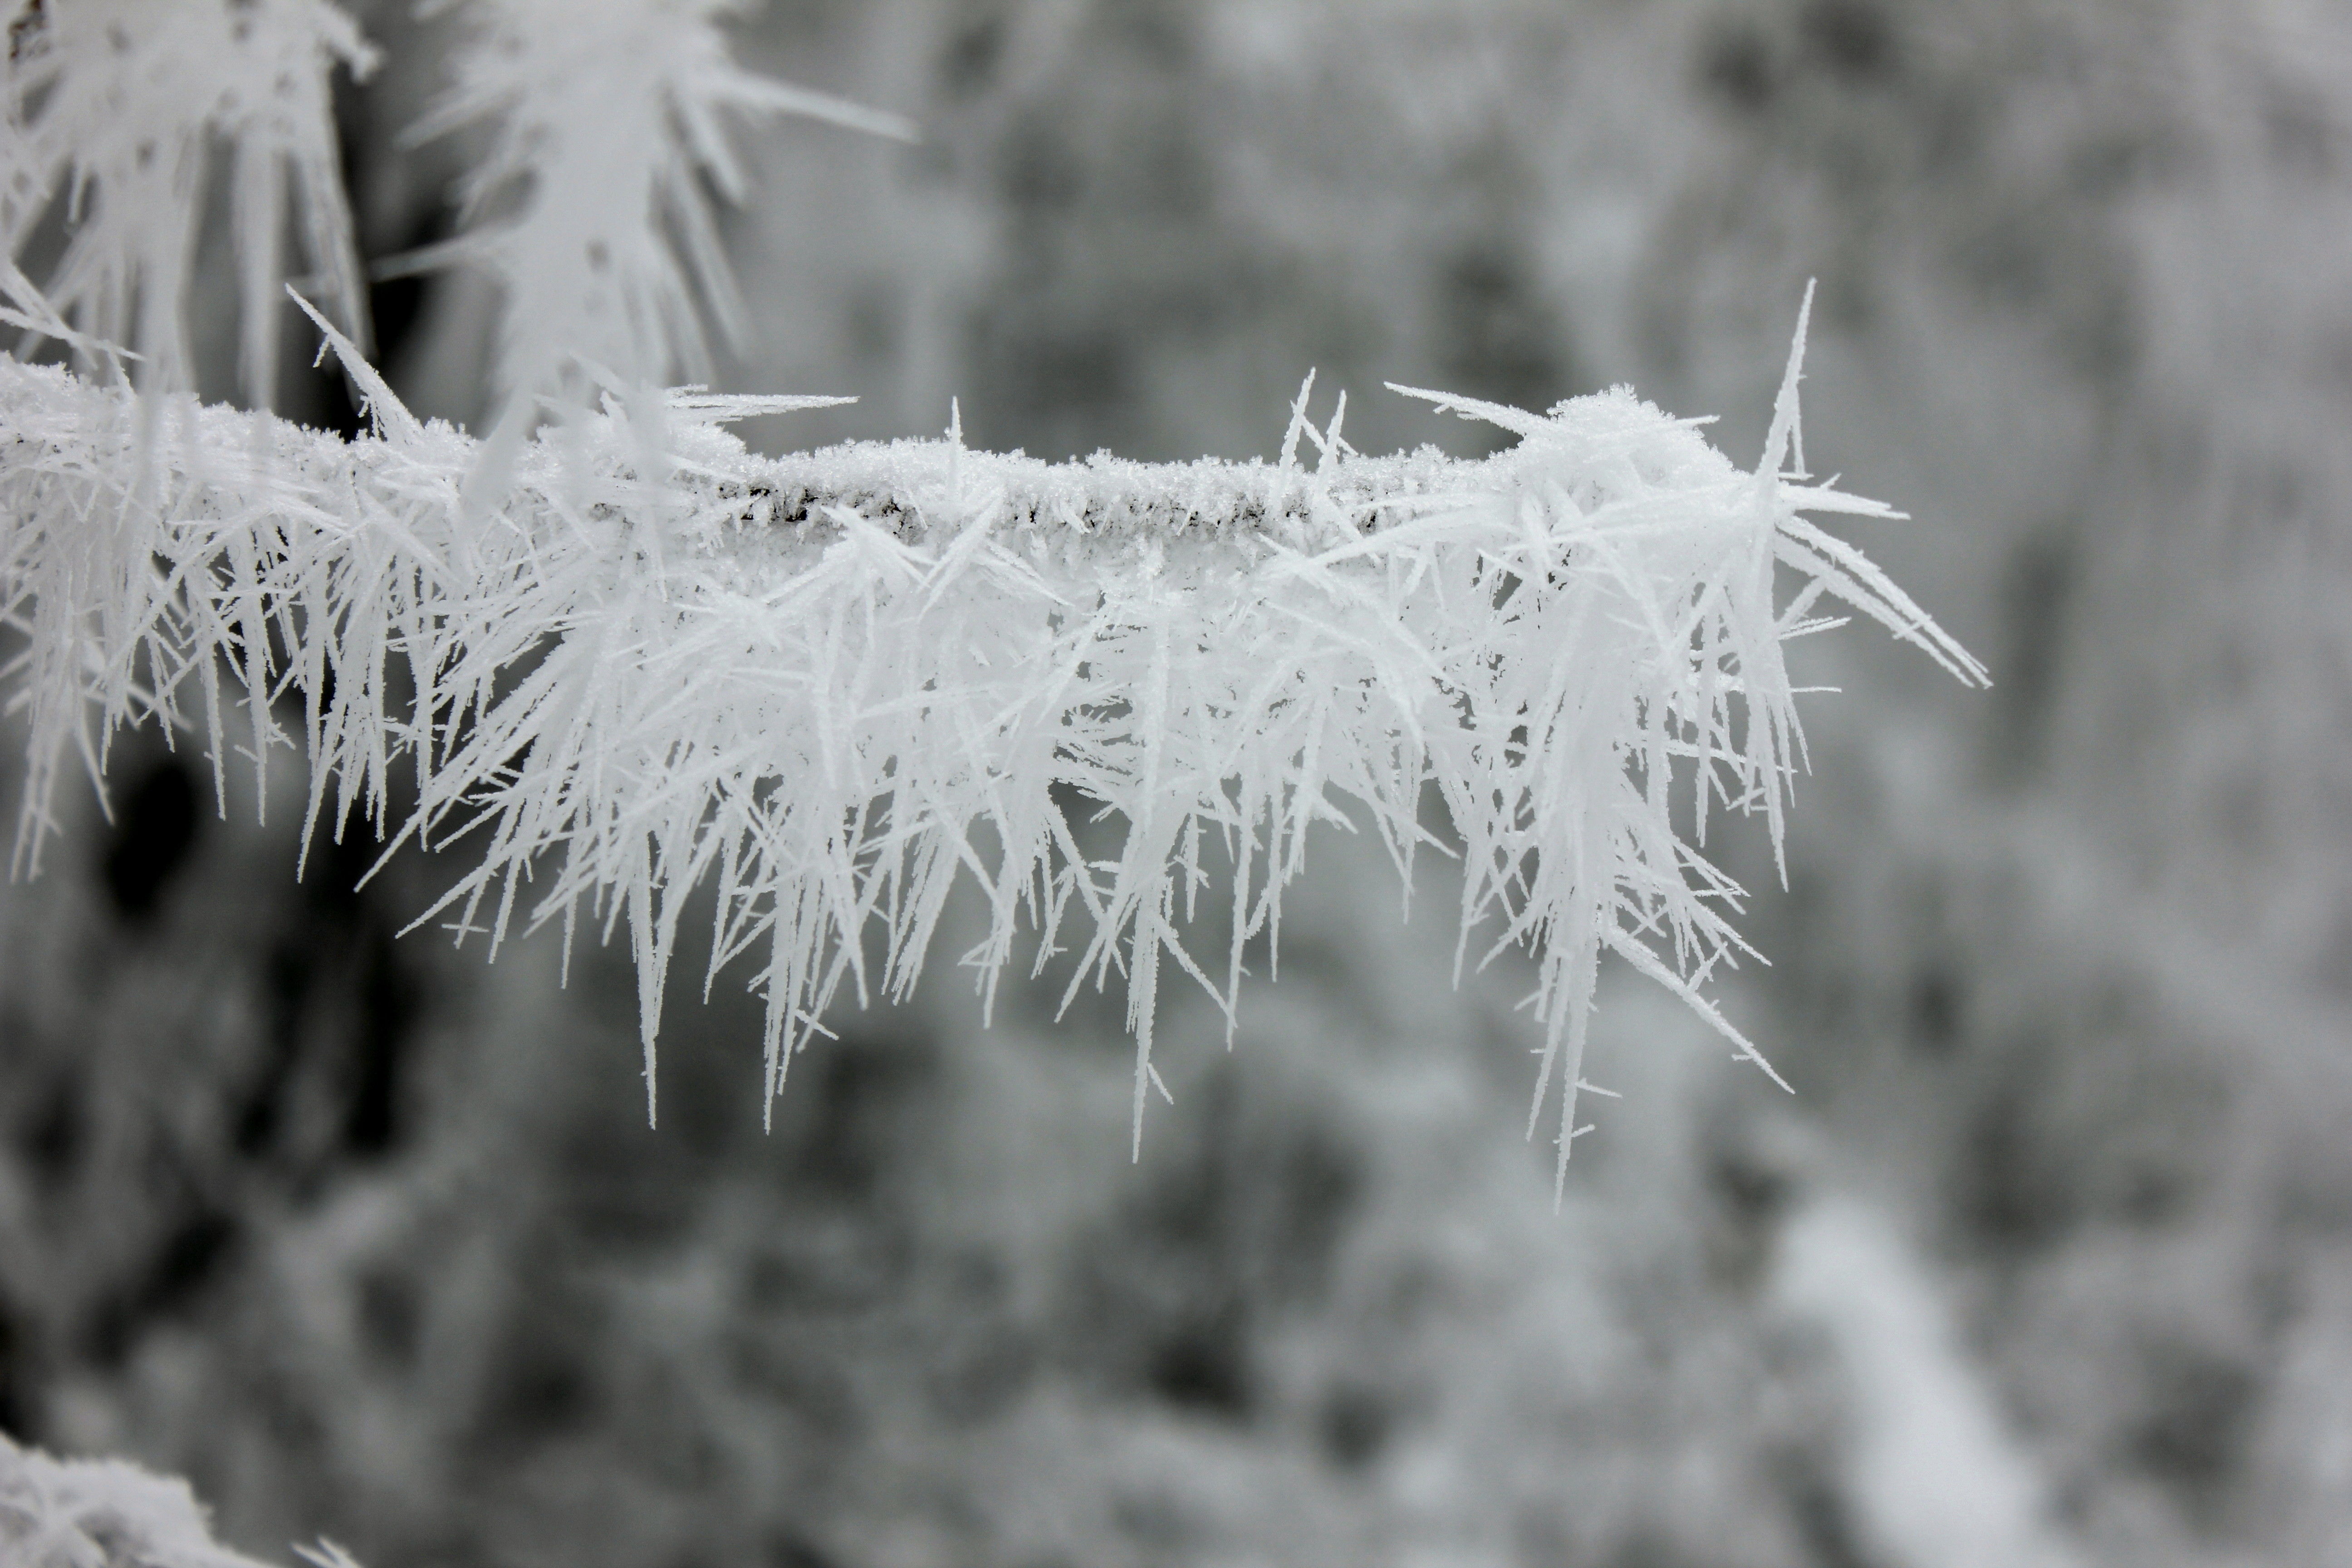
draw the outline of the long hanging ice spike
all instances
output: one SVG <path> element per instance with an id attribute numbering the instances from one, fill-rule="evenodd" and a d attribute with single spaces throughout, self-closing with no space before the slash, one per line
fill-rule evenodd
<path id="1" fill-rule="evenodd" d="M 902 117 L 746 71 L 733 61 L 720 19 L 755 8 L 750 0 L 426 0 L 428 12 L 454 10 L 474 37 L 454 55 L 448 89 L 404 139 L 420 143 L 467 126 L 484 130 L 482 156 L 456 187 L 469 226 L 454 240 L 377 265 L 379 277 L 464 264 L 485 267 L 506 291 L 491 375 L 497 405 L 473 489 L 493 502 L 513 476 L 510 466 L 548 399 L 565 408 L 593 404 L 598 366 L 630 386 L 709 374 L 704 314 L 726 342 L 741 344 L 749 323 L 721 239 L 712 196 L 739 203 L 749 186 L 744 164 L 730 140 L 730 121 L 779 114 L 814 118 L 887 139 L 914 140 L 914 125 Z"/>
<path id="2" fill-rule="evenodd" d="M 640 971 L 649 1113 L 660 998 L 687 890 L 709 879 L 719 889 L 714 964 L 745 959 L 765 997 L 769 1092 L 841 994 L 900 995 L 913 984 L 954 880 L 978 882 L 991 927 L 971 958 L 990 988 L 1026 924 L 1048 950 L 1082 912 L 1084 975 L 1123 974 L 1137 1045 L 1133 1105 L 1139 1137 L 1162 972 L 1171 964 L 1233 1009 L 1244 943 L 1273 931 L 1314 823 L 1369 826 L 1409 872 L 1423 784 L 1440 790 L 1462 846 L 1464 937 L 1537 952 L 1548 1082 L 1563 1083 L 1562 1160 L 1598 958 L 1610 951 L 1672 989 L 1755 1058 L 1697 988 L 1742 950 L 1729 921 L 1740 891 L 1676 831 L 1668 799 L 1681 790 L 1777 818 L 1799 736 L 1780 646 L 1823 595 L 1867 614 L 1973 682 L 1981 668 L 1858 554 L 1799 515 L 1888 509 L 1781 474 L 1794 395 L 1757 472 L 1739 470 L 1696 431 L 1620 389 L 1534 415 L 1451 400 L 1521 437 L 1491 458 L 1356 455 L 1328 428 L 1319 463 L 1053 463 L 967 450 L 959 437 L 757 458 L 719 426 L 772 404 L 670 393 L 657 410 L 662 472 L 644 471 L 646 411 L 623 397 L 521 447 L 510 489 L 487 517 L 460 501 L 477 443 L 446 425 L 416 421 L 331 331 L 371 404 L 376 434 L 352 441 L 185 401 L 150 420 L 134 393 L 0 360 L 0 608 L 26 647 L 6 671 L 10 701 L 31 711 L 32 770 L 18 827 L 19 865 L 38 848 L 58 765 L 77 752 L 95 775 L 114 727 L 150 715 L 204 732 L 214 764 L 297 744 L 310 762 L 309 829 L 341 833 L 356 812 L 391 841 L 466 842 L 478 863 L 428 916 L 501 942 L 516 922 L 626 923 Z M 1217 959 L 1184 941 L 1198 893 L 1221 877 L 1232 922 Z M 1063 804 L 1074 793 L 1125 824 L 1115 850 L 1083 850 Z M 393 819 L 394 767 L 414 769 L 415 805 Z"/>
<path id="3" fill-rule="evenodd" d="M 11 316 L 0 320 L 67 342 L 99 363 L 107 358 L 89 339 L 129 348 L 143 390 L 186 390 L 194 382 L 190 291 L 199 270 L 201 232 L 215 183 L 226 188 L 237 282 L 241 383 L 248 401 L 267 407 L 275 391 L 287 262 L 281 238 L 290 227 L 313 281 L 309 286 L 353 335 L 365 339 L 365 310 L 336 149 L 331 77 L 339 66 L 364 77 L 375 58 L 350 16 L 328 0 L 0 0 L 9 46 L 0 63 L 0 257 L 12 275 L 57 208 L 67 210 L 71 241 L 42 285 L 66 333 Z"/>

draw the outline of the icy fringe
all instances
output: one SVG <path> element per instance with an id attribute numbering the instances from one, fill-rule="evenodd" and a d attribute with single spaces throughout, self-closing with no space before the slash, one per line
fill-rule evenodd
<path id="1" fill-rule="evenodd" d="M 183 1481 L 160 1478 L 119 1460 L 61 1460 L 16 1445 L 0 1434 L 0 1562 L 11 1568 L 264 1568 L 257 1561 L 222 1547 L 214 1541 L 204 1510 Z M 347 1553 L 323 1542 L 315 1549 L 296 1549 L 315 1568 L 357 1568 Z"/>
<path id="2" fill-rule="evenodd" d="M 1559 404 L 1549 416 L 1414 393 L 1520 437 L 1493 458 L 1360 455 L 1296 409 L 1281 461 L 1051 464 L 937 440 L 853 445 L 776 459 L 750 456 L 722 423 L 814 401 L 663 395 L 661 472 L 645 472 L 642 409 L 623 396 L 521 447 L 511 488 L 487 515 L 461 500 L 478 443 L 407 414 L 346 340 L 328 335 L 371 400 L 375 435 L 352 441 L 182 398 L 158 416 L 134 393 L 0 360 L 1 609 L 26 644 L 5 674 L 33 734 L 15 863 L 33 866 L 68 753 L 98 779 L 112 733 L 147 717 L 203 731 L 217 781 L 236 749 L 265 779 L 294 708 L 310 771 L 305 843 L 361 816 L 392 845 L 474 839 L 480 861 L 432 911 L 499 946 L 515 925 L 626 924 L 636 961 L 650 1115 L 660 998 L 689 889 L 717 885 L 711 970 L 748 956 L 764 998 L 768 1094 L 846 985 L 861 1003 L 910 988 L 959 872 L 980 884 L 990 929 L 970 955 L 987 1004 L 1024 923 L 1037 928 L 1040 967 L 1084 911 L 1083 980 L 1125 976 L 1138 1149 L 1164 966 L 1198 981 L 1231 1020 L 1248 943 L 1274 931 L 1315 822 L 1369 826 L 1409 875 L 1424 784 L 1441 793 L 1465 866 L 1458 960 L 1522 943 L 1541 956 L 1533 1008 L 1548 1029 L 1535 1110 L 1557 1079 L 1564 1167 L 1598 957 L 1613 951 L 1763 1062 L 1697 989 L 1743 949 L 1728 921 L 1740 891 L 1699 853 L 1714 806 L 1764 813 L 1776 843 L 1801 742 L 1781 648 L 1829 598 L 1867 614 L 1970 682 L 1982 669 L 1871 563 L 1800 513 L 1897 514 L 1784 471 L 1798 440 L 1794 353 L 1759 470 L 1741 472 L 1695 430 L 1622 390 Z M 1179 940 L 1204 895 L 1230 901 L 1225 952 L 1202 955 Z M 1114 854 L 1083 848 L 1072 809 L 1124 825 Z M 414 810 L 392 821 L 395 771 L 413 772 Z M 1776 567 L 1799 585 L 1776 604 Z"/>
<path id="3" fill-rule="evenodd" d="M 457 10 L 475 36 L 452 56 L 452 87 L 404 139 L 418 144 L 470 126 L 488 129 L 484 154 L 457 187 L 468 230 L 452 241 L 379 265 L 384 278 L 465 263 L 487 268 L 507 294 L 492 375 L 499 408 L 477 489 L 504 489 L 521 444 L 550 398 L 567 409 L 593 404 L 599 373 L 634 385 L 709 375 L 705 311 L 727 342 L 744 342 L 749 323 L 704 185 L 739 203 L 749 184 L 723 125 L 728 115 L 793 113 L 895 139 L 913 140 L 914 128 L 903 118 L 746 72 L 733 62 L 719 18 L 749 9 L 748 0 L 426 0 L 425 14 Z"/>
<path id="4" fill-rule="evenodd" d="M 221 159 L 236 251 L 241 385 L 248 401 L 266 407 L 274 395 L 286 272 L 281 238 L 291 222 L 310 272 L 303 288 L 363 343 L 364 307 L 336 151 L 330 77 L 339 64 L 364 76 L 375 58 L 347 14 L 323 0 L 0 0 L 8 48 L 0 68 L 5 97 L 0 129 L 0 287 L 14 308 L 0 318 L 112 360 L 107 343 L 128 349 L 144 391 L 184 391 L 194 384 L 189 295 Z M 72 237 L 43 284 L 57 320 L 42 321 L 18 268 L 61 215 Z"/>

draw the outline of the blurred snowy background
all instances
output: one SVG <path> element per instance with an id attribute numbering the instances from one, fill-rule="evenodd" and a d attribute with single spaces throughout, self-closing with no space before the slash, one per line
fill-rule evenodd
<path id="1" fill-rule="evenodd" d="M 758 136 L 759 198 L 731 228 L 762 335 L 727 372 L 740 389 L 857 394 L 859 405 L 753 426 L 768 447 L 939 431 L 956 395 L 973 441 L 1041 455 L 1270 456 L 1309 365 L 1365 449 L 1476 437 L 1378 389 L 1388 379 L 1535 406 L 1627 381 L 1753 461 L 1805 279 L 1822 280 L 1806 391 L 1811 466 L 1916 518 L 1847 530 L 1994 668 L 1986 697 L 1864 628 L 1804 644 L 1814 776 L 1800 787 L 1784 892 L 1759 829 L 1724 850 L 1758 898 L 1743 928 L 1768 957 L 1718 994 L 1800 1089 L 1786 1098 L 1637 981 L 1606 981 L 1586 1136 L 1555 1219 L 1545 1149 L 1520 1142 L 1534 1063 L 1513 960 L 1453 991 L 1446 868 L 1428 860 L 1408 919 L 1375 847 L 1330 835 L 1230 1055 L 1206 1006 L 1170 1003 L 1159 1060 L 1176 1094 L 1127 1163 L 1129 1056 L 1115 1003 L 1024 991 L 987 1031 L 950 961 L 910 1008 L 840 1016 L 761 1134 L 756 1009 L 733 988 L 671 998 L 659 1131 L 644 1126 L 626 957 L 600 954 L 559 991 L 551 945 L 525 943 L 493 966 L 400 928 L 455 868 L 407 858 L 356 895 L 357 846 L 292 880 L 294 809 L 213 819 L 202 781 L 150 742 L 39 880 L 0 903 L 0 1429 L 63 1452 L 119 1453 L 193 1479 L 227 1541 L 270 1558 L 324 1531 L 374 1568 L 1111 1568 L 1125 1564 L 1937 1568 L 2352 1563 L 2352 9 L 2318 0 L 772 0 L 741 33 L 749 64 L 917 117 L 913 149 L 793 123 Z M 436 82 L 438 28 L 394 1 L 356 6 L 391 60 L 346 106 L 352 184 L 371 255 L 443 237 L 457 149 L 395 144 Z M 374 305 L 392 381 L 422 412 L 478 418 L 491 300 L 464 279 L 381 286 Z M 322 379 L 311 417 L 350 418 Z"/>

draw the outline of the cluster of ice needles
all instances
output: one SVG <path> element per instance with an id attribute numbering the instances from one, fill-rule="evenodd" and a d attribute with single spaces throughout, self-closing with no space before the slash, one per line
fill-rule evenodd
<path id="1" fill-rule="evenodd" d="M 808 400 L 624 395 L 530 442 L 495 508 L 466 500 L 477 441 L 407 414 L 349 342 L 319 322 L 371 401 L 374 434 L 352 440 L 184 399 L 158 416 L 131 390 L 0 361 L 0 605 L 21 643 L 5 674 L 34 736 L 17 865 L 37 856 L 59 764 L 78 754 L 95 778 L 117 727 L 143 719 L 202 733 L 216 773 L 241 751 L 259 771 L 290 741 L 309 763 L 309 837 L 362 817 L 388 843 L 469 841 L 478 862 L 434 912 L 499 944 L 517 924 L 625 928 L 636 955 L 649 1098 L 661 994 L 689 889 L 717 886 L 711 971 L 742 959 L 764 997 L 770 1093 L 836 999 L 906 993 L 960 876 L 977 883 L 989 922 L 973 963 L 988 996 L 1015 951 L 1083 944 L 1079 980 L 1125 980 L 1139 1139 L 1162 977 L 1186 975 L 1231 1016 L 1252 939 L 1272 933 L 1316 823 L 1371 829 L 1409 871 L 1425 787 L 1441 795 L 1465 871 L 1460 921 L 1467 958 L 1521 942 L 1538 953 L 1545 1084 L 1560 1082 L 1563 1162 L 1598 959 L 1608 951 L 1673 990 L 1760 1063 L 1698 989 L 1741 946 L 1729 921 L 1739 892 L 1699 851 L 1711 809 L 1762 812 L 1776 839 L 1801 742 L 1781 648 L 1831 600 L 1862 611 L 1970 680 L 1979 668 L 1877 569 L 1801 513 L 1886 509 L 1798 479 L 1794 356 L 1762 465 L 1742 472 L 1685 422 L 1617 390 L 1539 415 L 1418 393 L 1519 437 L 1497 457 L 1362 456 L 1297 413 L 1279 462 L 1053 463 L 968 450 L 958 437 L 757 458 L 723 424 Z M 1203 899 L 1224 900 L 1221 952 L 1184 940 Z M 1116 822 L 1115 847 L 1082 847 L 1077 813 Z"/>

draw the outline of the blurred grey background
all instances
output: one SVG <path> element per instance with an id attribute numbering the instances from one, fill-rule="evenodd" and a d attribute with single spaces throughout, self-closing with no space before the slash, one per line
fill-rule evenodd
<path id="1" fill-rule="evenodd" d="M 756 1012 L 733 986 L 670 999 L 659 1131 L 644 1125 L 625 955 L 598 955 L 559 990 L 551 944 L 523 943 L 496 964 L 400 928 L 455 868 L 405 858 L 360 893 L 357 844 L 292 877 L 294 810 L 213 819 L 207 786 L 150 739 L 120 759 L 111 826 L 89 802 L 46 875 L 0 904 L 0 1428 L 63 1451 L 122 1453 L 192 1478 L 229 1541 L 271 1557 L 323 1531 L 376 1568 L 1104 1568 L 1130 1564 L 1646 1568 L 1967 1568 L 2352 1563 L 2352 8 L 2318 0 L 770 0 L 740 29 L 748 62 L 919 118 L 913 149 L 799 123 L 756 131 L 757 200 L 731 226 L 761 333 L 727 370 L 740 389 L 857 394 L 857 406 L 752 426 L 766 447 L 940 432 L 955 396 L 971 440 L 1040 455 L 1270 456 L 1309 366 L 1366 449 L 1479 438 L 1379 389 L 1392 379 L 1537 407 L 1625 381 L 1753 462 L 1806 279 L 1821 281 L 1806 390 L 1811 465 L 1914 516 L 1844 529 L 1993 668 L 1979 695 L 1865 627 L 1802 644 L 1813 775 L 1800 784 L 1784 891 L 1759 828 L 1717 842 L 1757 899 L 1742 927 L 1768 957 L 1718 993 L 1799 1089 L 1784 1097 L 1640 982 L 1612 975 L 1588 1076 L 1605 1087 L 1554 1218 L 1545 1149 L 1521 1142 L 1534 1042 L 1514 961 L 1453 990 L 1446 868 L 1428 861 L 1408 917 L 1378 850 L 1332 833 L 1291 908 L 1281 983 L 1251 993 L 1233 1051 L 1206 1005 L 1170 1002 L 1160 1059 L 1174 1090 L 1130 1166 L 1118 1001 L 1024 990 L 982 1031 L 950 931 L 913 1006 L 840 1016 L 761 1133 Z M 392 59 L 345 107 L 352 189 L 372 255 L 442 237 L 457 147 L 394 145 L 433 88 L 446 28 L 394 0 L 357 6 Z M 475 416 L 490 299 L 450 279 L 377 289 L 384 363 L 420 411 Z M 323 380 L 312 417 L 351 419 Z"/>

